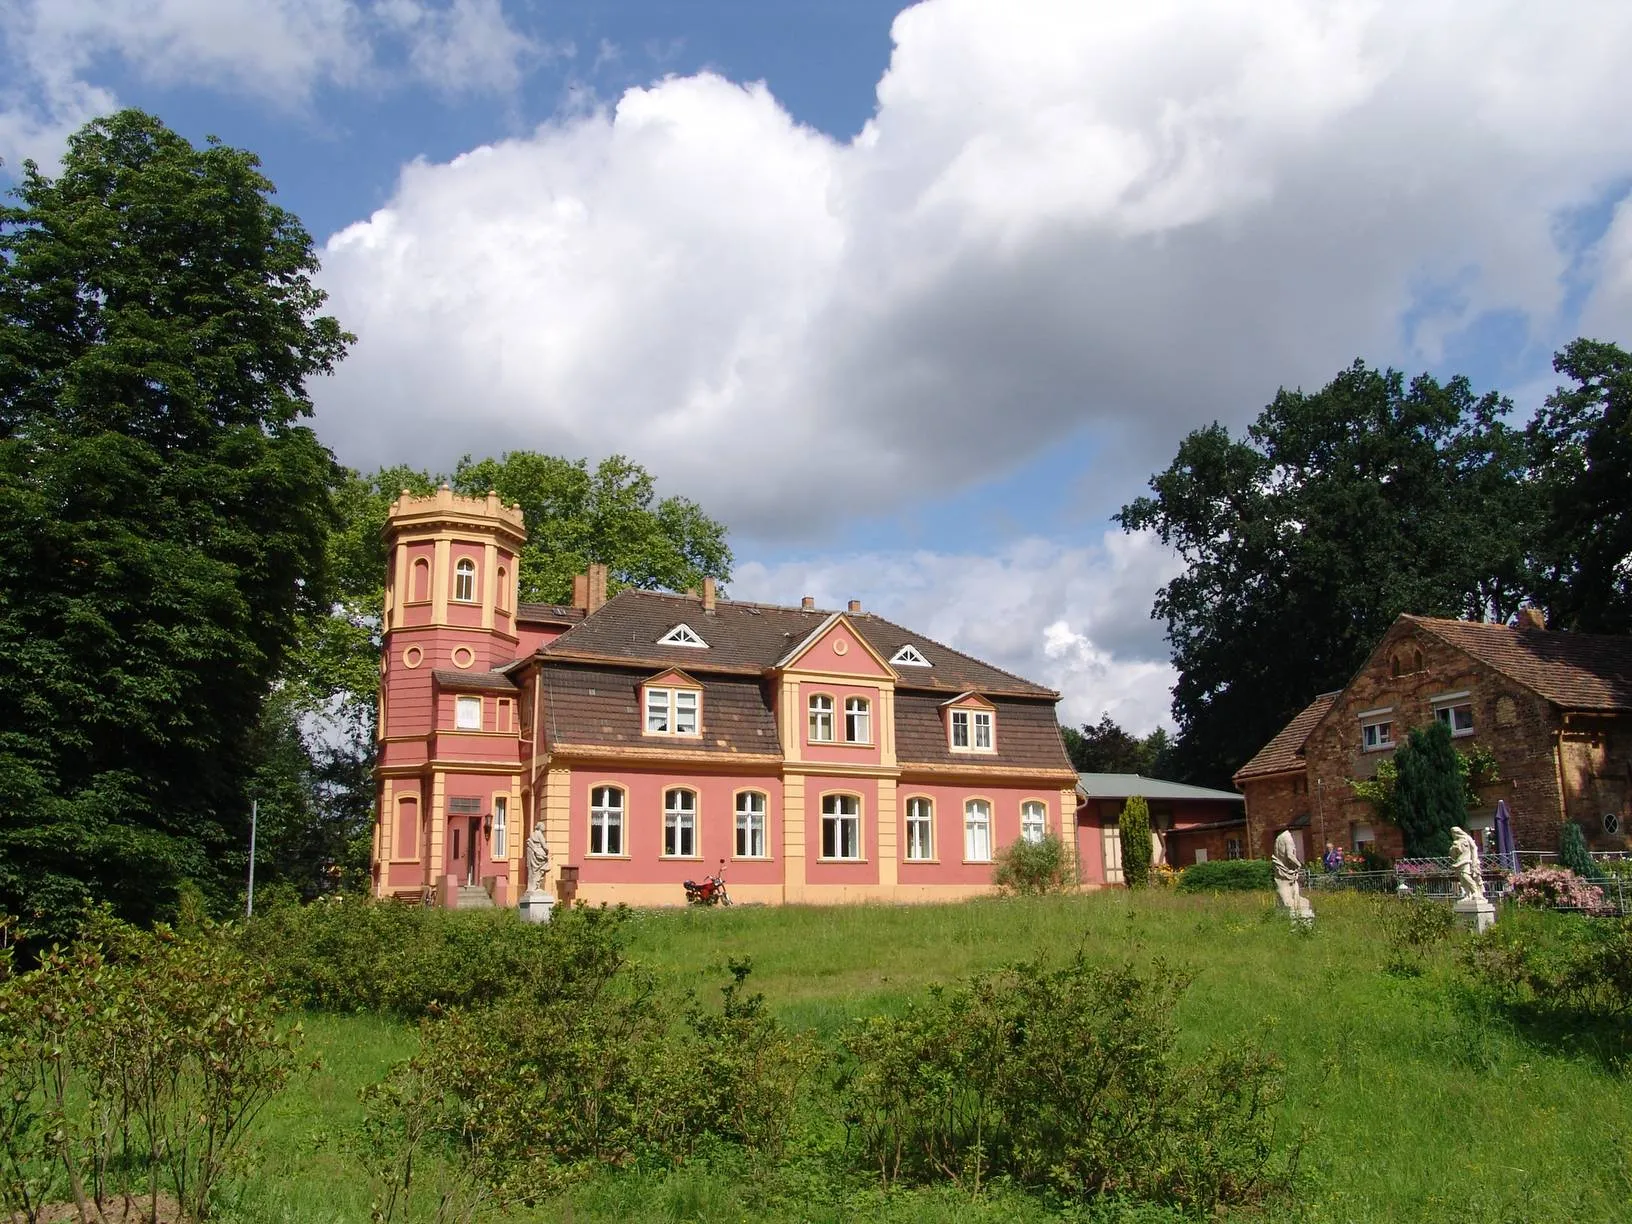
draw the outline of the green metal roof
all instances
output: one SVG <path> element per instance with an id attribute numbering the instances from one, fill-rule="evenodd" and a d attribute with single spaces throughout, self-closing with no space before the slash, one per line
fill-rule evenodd
<path id="1" fill-rule="evenodd" d="M 1102 773 L 1078 773 L 1078 792 L 1085 798 L 1123 799 L 1136 795 L 1142 796 L 1148 800 L 1202 800 L 1244 803 L 1242 794 L 1147 778 L 1136 774 Z"/>

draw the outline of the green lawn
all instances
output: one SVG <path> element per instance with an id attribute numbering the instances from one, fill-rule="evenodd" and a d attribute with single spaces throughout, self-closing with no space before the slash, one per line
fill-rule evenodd
<path id="1" fill-rule="evenodd" d="M 755 983 L 787 1022 L 830 1040 L 851 1018 L 898 1008 L 928 985 L 1043 952 L 1164 963 L 1196 974 L 1180 1014 L 1184 1044 L 1198 1051 L 1213 1043 L 1253 1043 L 1280 1053 L 1289 1073 L 1284 1125 L 1306 1136 L 1298 1173 L 1299 1202 L 1266 1218 L 1305 1221 L 1428 1220 L 1477 1224 L 1632 1220 L 1632 1083 L 1610 1070 L 1585 1035 L 1542 1044 L 1460 1001 L 1452 948 L 1433 956 L 1420 978 L 1384 974 L 1385 947 L 1365 899 L 1318 897 L 1319 924 L 1309 936 L 1290 930 L 1261 895 L 1207 898 L 1109 892 L 1079 897 L 926 907 L 770 908 L 640 914 L 632 954 L 678 988 L 712 992 L 732 957 L 752 957 Z M 315 1016 L 305 1022 L 323 1067 L 275 1102 L 258 1126 L 258 1173 L 241 1192 L 232 1213 L 246 1221 L 361 1222 L 370 1218 L 367 1181 L 338 1151 L 333 1137 L 358 1117 L 357 1090 L 414 1047 L 412 1028 L 374 1019 Z M 767 1201 L 747 1173 L 700 1170 L 612 1173 L 522 1218 L 558 1221 L 757 1220 L 1021 1221 L 1052 1218 L 1043 1203 L 1003 1190 L 976 1203 L 953 1192 L 879 1194 L 857 1177 L 836 1185 L 813 1164 L 780 1174 L 779 1196 Z M 1105 1219 L 1159 1220 L 1161 1213 L 1106 1213 Z"/>

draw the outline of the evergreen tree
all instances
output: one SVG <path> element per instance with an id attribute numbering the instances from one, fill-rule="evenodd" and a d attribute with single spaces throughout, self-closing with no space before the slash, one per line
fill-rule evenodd
<path id="1" fill-rule="evenodd" d="M 1144 797 L 1135 795 L 1127 798 L 1119 819 L 1119 829 L 1124 881 L 1128 888 L 1144 887 L 1148 882 L 1152 858 L 1152 846 L 1148 806 Z"/>
<path id="2" fill-rule="evenodd" d="M 1566 819 L 1560 828 L 1559 853 L 1559 864 L 1583 879 L 1594 882 L 1601 882 L 1606 878 L 1604 872 L 1598 868 L 1592 858 L 1583 833 L 1579 825 L 1573 821 Z"/>
<path id="3" fill-rule="evenodd" d="M 1396 775 L 1392 801 L 1394 814 L 1402 833 L 1406 858 L 1441 857 L 1449 854 L 1452 828 L 1466 818 L 1466 793 L 1462 771 L 1449 729 L 1437 720 L 1425 727 L 1412 729 L 1406 742 L 1396 750 L 1394 760 Z"/>
<path id="4" fill-rule="evenodd" d="M 333 369 L 351 338 L 319 311 L 325 296 L 310 281 L 318 263 L 309 237 L 295 217 L 274 205 L 256 156 L 213 141 L 199 149 L 149 115 L 129 110 L 93 122 L 72 137 L 55 180 L 26 162 L 14 204 L 0 209 L 0 905 L 43 933 L 62 934 L 86 904 L 103 899 L 138 921 L 162 911 L 187 879 L 220 898 L 236 890 L 247 852 L 248 779 L 263 704 L 296 637 L 298 620 L 320 608 L 333 460 L 301 420 L 311 413 L 305 380 Z"/>

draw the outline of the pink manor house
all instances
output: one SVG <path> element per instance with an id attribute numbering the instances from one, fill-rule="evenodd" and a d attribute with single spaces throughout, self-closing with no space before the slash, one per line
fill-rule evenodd
<path id="1" fill-rule="evenodd" d="M 739 901 L 782 903 L 953 899 L 990 891 L 994 852 L 1016 838 L 1062 835 L 1091 883 L 1104 880 L 1100 817 L 1078 819 L 1079 788 L 1056 726 L 1056 694 L 862 610 L 772 606 L 719 599 L 711 579 L 694 595 L 625 590 L 607 599 L 604 565 L 578 578 L 570 607 L 518 602 L 517 562 L 525 537 L 521 512 L 498 500 L 459 497 L 445 487 L 429 498 L 404 495 L 390 507 L 373 867 L 376 894 L 458 905 L 514 905 L 524 887 L 524 841 L 541 824 L 556 868 L 578 867 L 580 899 L 645 905 L 680 904 L 683 882 L 727 864 L 730 892 Z"/>

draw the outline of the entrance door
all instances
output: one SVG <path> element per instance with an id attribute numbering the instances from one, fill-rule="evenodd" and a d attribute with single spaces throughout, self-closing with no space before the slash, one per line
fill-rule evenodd
<path id="1" fill-rule="evenodd" d="M 480 824 L 479 819 L 473 818 L 468 823 L 468 846 L 465 883 L 472 885 L 479 884 L 479 846 Z"/>

